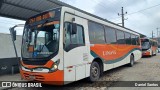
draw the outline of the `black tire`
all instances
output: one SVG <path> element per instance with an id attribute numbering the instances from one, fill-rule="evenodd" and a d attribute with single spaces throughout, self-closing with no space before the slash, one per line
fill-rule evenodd
<path id="1" fill-rule="evenodd" d="M 134 65 L 134 56 L 132 55 L 130 55 L 130 63 L 128 64 L 130 68 L 131 67 Z"/>
<path id="2" fill-rule="evenodd" d="M 152 50 L 152 55 L 150 56 L 154 56 L 154 55 Z"/>
<path id="3" fill-rule="evenodd" d="M 152 55 L 149 55 L 149 57 L 152 57 Z"/>
<path id="4" fill-rule="evenodd" d="M 154 56 L 158 55 L 157 54 L 157 51 L 156 50 Z"/>
<path id="5" fill-rule="evenodd" d="M 148 56 L 151 57 L 153 56 L 153 52 L 152 50 L 151 55 Z"/>
<path id="6" fill-rule="evenodd" d="M 89 81 L 92 82 L 97 81 L 100 77 L 100 67 L 98 63 L 97 62 L 93 62 L 91 65 L 90 70 L 90 76 L 88 78 Z"/>
<path id="7" fill-rule="evenodd" d="M 155 57 L 157 54 L 157 50 L 155 53 Z"/>

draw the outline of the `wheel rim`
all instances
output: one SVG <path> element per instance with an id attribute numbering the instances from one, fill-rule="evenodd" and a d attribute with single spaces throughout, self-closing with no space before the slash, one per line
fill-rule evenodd
<path id="1" fill-rule="evenodd" d="M 92 75 L 93 77 L 97 77 L 98 75 L 98 68 L 95 66 L 93 66 L 91 70 Z"/>
<path id="2" fill-rule="evenodd" d="M 133 65 L 133 60 L 131 60 L 131 64 Z"/>
<path id="3" fill-rule="evenodd" d="M 134 63 L 134 59 L 132 55 L 131 57 L 131 65 L 135 64 Z"/>

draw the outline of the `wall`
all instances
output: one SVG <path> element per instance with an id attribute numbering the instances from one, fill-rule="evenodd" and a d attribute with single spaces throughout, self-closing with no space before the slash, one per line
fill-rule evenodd
<path id="1" fill-rule="evenodd" d="M 13 45 L 12 41 L 11 36 L 10 34 L 6 34 L 0 33 L 0 59 L 5 58 L 9 58 L 16 57 Z M 21 57 L 21 50 L 22 36 L 17 36 L 17 39 L 15 43 L 16 45 L 18 56 L 19 57 Z"/>

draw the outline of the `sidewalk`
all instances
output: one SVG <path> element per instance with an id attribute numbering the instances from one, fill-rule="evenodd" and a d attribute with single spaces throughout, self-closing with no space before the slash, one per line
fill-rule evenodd
<path id="1" fill-rule="evenodd" d="M 0 86 L 2 83 L 2 81 L 24 81 L 26 80 L 21 80 L 21 78 L 20 74 L 16 74 L 10 75 L 12 74 L 8 75 L 4 75 L 0 76 Z M 4 88 L 6 87 L 0 87 L 0 90 L 7 89 L 9 87 Z"/>

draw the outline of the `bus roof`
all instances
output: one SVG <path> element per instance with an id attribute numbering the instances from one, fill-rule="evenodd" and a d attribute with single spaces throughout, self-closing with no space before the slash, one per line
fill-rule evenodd
<path id="1" fill-rule="evenodd" d="M 60 6 L 62 7 L 53 8 L 42 12 L 36 15 L 43 14 L 41 13 L 52 11 L 52 10 L 64 7 L 70 8 L 78 11 L 93 17 L 101 20 L 109 23 L 117 26 L 128 30 L 138 34 L 144 37 L 146 36 L 140 33 L 125 27 L 123 27 L 115 23 L 108 20 L 95 15 L 85 11 L 72 6 Z M 33 15 L 33 17 L 34 17 L 34 16 Z M 30 16 L 30 18 L 31 18 L 31 17 Z"/>

